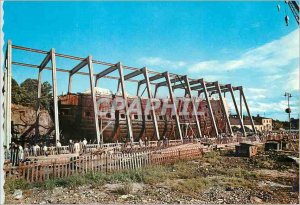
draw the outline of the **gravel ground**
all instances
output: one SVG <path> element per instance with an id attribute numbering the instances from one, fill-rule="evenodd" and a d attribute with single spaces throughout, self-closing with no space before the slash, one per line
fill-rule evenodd
<path id="1" fill-rule="evenodd" d="M 159 180 L 154 183 L 146 183 L 138 182 L 131 183 L 131 192 L 125 194 L 118 191 L 125 183 L 108 182 L 98 186 L 87 184 L 75 188 L 65 187 L 56 187 L 51 190 L 46 190 L 39 188 L 34 188 L 27 190 L 22 190 L 22 196 L 14 196 L 12 192 L 7 194 L 6 203 L 18 204 L 22 203 L 29 204 L 75 204 L 98 203 L 108 204 L 115 203 L 152 204 L 250 204 L 262 204 L 266 203 L 279 204 L 299 204 L 299 175 L 295 174 L 299 172 L 298 166 L 296 169 L 288 162 L 276 161 L 277 157 L 268 157 L 261 155 L 251 159 L 247 158 L 241 158 L 225 155 L 215 159 L 206 158 L 185 162 L 187 167 L 192 166 L 196 167 L 197 174 L 206 180 L 213 181 L 220 177 L 224 177 L 222 170 L 233 170 L 238 167 L 246 171 L 257 175 L 254 180 L 242 181 L 244 183 L 224 183 L 220 180 L 200 190 L 186 190 L 182 191 L 174 189 L 174 185 L 184 183 L 189 178 L 172 178 L 165 180 Z M 171 170 L 170 172 L 176 173 L 184 170 Z M 248 187 L 244 184 L 250 184 Z"/>

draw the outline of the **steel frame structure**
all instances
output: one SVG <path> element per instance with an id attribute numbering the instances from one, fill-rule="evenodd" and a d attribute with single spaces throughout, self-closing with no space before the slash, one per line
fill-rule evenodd
<path id="1" fill-rule="evenodd" d="M 195 105 L 195 99 L 202 93 L 204 93 L 212 123 L 216 136 L 219 135 L 212 107 L 209 98 L 209 94 L 218 94 L 231 136 L 233 134 L 229 118 L 222 95 L 222 93 L 230 92 L 243 134 L 246 135 L 243 122 L 242 111 L 242 101 L 244 102 L 252 127 L 254 134 L 256 132 L 253 120 L 244 93 L 242 86 L 232 88 L 231 84 L 222 85 L 217 82 L 207 82 L 202 79 L 193 79 L 189 78 L 185 75 L 179 75 L 167 72 L 162 73 L 149 70 L 148 68 L 136 68 L 123 65 L 119 62 L 114 64 L 101 61 L 93 60 L 91 56 L 84 58 L 57 53 L 53 48 L 49 51 L 45 51 L 21 46 L 13 45 L 9 39 L 7 46 L 4 64 L 5 70 L 4 83 L 5 101 L 5 119 L 4 130 L 6 137 L 5 144 L 8 145 L 11 141 L 11 97 L 12 65 L 38 69 L 38 85 L 36 115 L 38 120 L 40 109 L 42 70 L 52 70 L 52 76 L 55 128 L 55 141 L 60 139 L 59 129 L 58 106 L 57 81 L 56 76 L 57 72 L 69 73 L 68 93 L 72 93 L 72 78 L 75 74 L 89 76 L 90 83 L 90 87 L 94 113 L 96 134 L 98 144 L 103 143 L 102 130 L 99 130 L 97 107 L 95 88 L 102 77 L 103 78 L 118 80 L 118 90 L 121 86 L 123 100 L 127 101 L 125 82 L 127 81 L 137 83 L 137 96 L 139 96 L 139 92 L 141 85 L 146 84 L 147 93 L 151 103 L 153 106 L 153 98 L 156 98 L 159 87 L 166 86 L 169 92 L 171 102 L 175 111 L 175 120 L 180 140 L 183 140 L 183 137 L 176 105 L 175 100 L 174 89 L 185 89 L 185 95 L 191 99 L 196 125 L 198 137 L 202 138 L 202 133 L 199 120 L 197 116 Z M 13 49 L 42 54 L 46 56 L 40 65 L 17 62 L 12 60 L 12 51 Z M 56 57 L 81 61 L 71 70 L 56 67 Z M 125 102 L 126 122 L 130 140 L 133 141 L 131 119 L 128 112 L 128 104 Z M 151 112 L 156 138 L 161 139 L 159 135 L 157 119 L 154 108 L 151 106 Z M 99 73 L 95 74 L 93 70 L 93 64 L 109 66 Z M 238 108 L 233 91 L 240 90 L 240 111 Z M 109 76 L 113 71 L 118 71 L 120 77 Z M 89 72 L 83 72 L 79 70 L 88 65 Z M 142 80 L 131 79 L 140 75 L 144 76 Z M 133 71 L 131 73 L 124 75 L 124 69 Z M 151 89 L 151 85 L 155 85 L 154 97 Z M 198 91 L 198 96 L 192 95 L 192 91 Z M 163 81 L 156 83 L 152 81 L 164 79 Z M 51 67 L 46 66 L 51 62 Z"/>

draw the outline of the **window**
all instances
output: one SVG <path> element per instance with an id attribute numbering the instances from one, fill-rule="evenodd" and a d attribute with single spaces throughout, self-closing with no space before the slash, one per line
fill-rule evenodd
<path id="1" fill-rule="evenodd" d="M 163 116 L 161 114 L 159 117 L 159 120 L 163 120 Z"/>
<path id="2" fill-rule="evenodd" d="M 107 118 L 111 118 L 111 113 L 107 113 L 106 116 Z"/>
<path id="3" fill-rule="evenodd" d="M 123 114 L 120 114 L 120 118 L 123 119 L 125 119 L 125 114 L 121 113 Z"/>
<path id="4" fill-rule="evenodd" d="M 136 120 L 138 119 L 138 115 L 135 114 L 134 117 L 135 121 Z"/>
<path id="5" fill-rule="evenodd" d="M 174 116 L 173 114 L 172 119 L 176 119 L 175 114 Z"/>
<path id="6" fill-rule="evenodd" d="M 151 115 L 147 115 L 147 119 L 150 120 L 151 120 Z"/>

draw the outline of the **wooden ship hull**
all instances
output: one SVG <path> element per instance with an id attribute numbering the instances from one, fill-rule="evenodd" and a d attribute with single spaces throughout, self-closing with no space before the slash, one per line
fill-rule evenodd
<path id="1" fill-rule="evenodd" d="M 59 117 L 60 127 L 64 139 L 81 139 L 86 138 L 96 143 L 96 134 L 94 120 L 92 99 L 90 94 L 79 93 L 77 94 L 68 94 L 59 97 Z M 102 134 L 104 142 L 123 142 L 128 140 L 128 128 L 127 128 L 125 111 L 122 110 L 111 112 L 111 102 L 117 96 L 113 95 L 96 95 L 97 101 L 100 98 L 108 98 L 110 103 L 102 103 L 99 108 L 100 112 L 109 111 L 106 115 L 98 117 L 100 133 Z M 140 101 L 141 104 L 142 114 L 138 115 L 137 113 L 131 112 L 131 123 L 134 141 L 138 141 L 140 139 L 156 140 L 155 129 L 151 114 L 145 115 L 144 113 L 148 98 L 141 98 Z M 155 110 L 160 138 L 164 137 L 170 139 L 179 139 L 178 129 L 177 129 L 175 117 L 171 115 L 171 110 L 167 108 L 165 115 L 161 115 L 161 107 Z M 183 137 L 196 137 L 197 133 L 197 130 L 195 118 L 192 114 L 192 106 L 190 102 L 188 106 L 188 115 L 179 115 L 179 119 Z M 203 115 L 197 115 L 201 127 L 202 135 L 210 136 L 214 136 L 214 131 L 211 118 L 205 100 L 203 100 L 199 103 L 198 112 L 203 112 Z M 219 100 L 211 100 L 211 105 L 213 108 L 215 118 L 219 133 L 225 133 L 227 128 L 226 125 L 226 119 Z M 183 109 L 183 103 L 182 98 L 177 98 L 178 102 L 177 107 L 177 112 Z M 128 97 L 128 106 L 138 97 Z"/>

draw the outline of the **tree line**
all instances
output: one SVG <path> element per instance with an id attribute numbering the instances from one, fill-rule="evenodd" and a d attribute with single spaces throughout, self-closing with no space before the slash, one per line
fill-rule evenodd
<path id="1" fill-rule="evenodd" d="M 38 84 L 38 80 L 28 78 L 19 85 L 15 79 L 12 79 L 12 103 L 15 104 L 26 106 L 35 107 L 37 106 L 37 96 Z M 46 81 L 41 84 L 41 90 L 40 107 L 43 109 L 49 110 L 52 106 L 53 102 L 52 93 L 52 87 L 50 83 Z"/>

